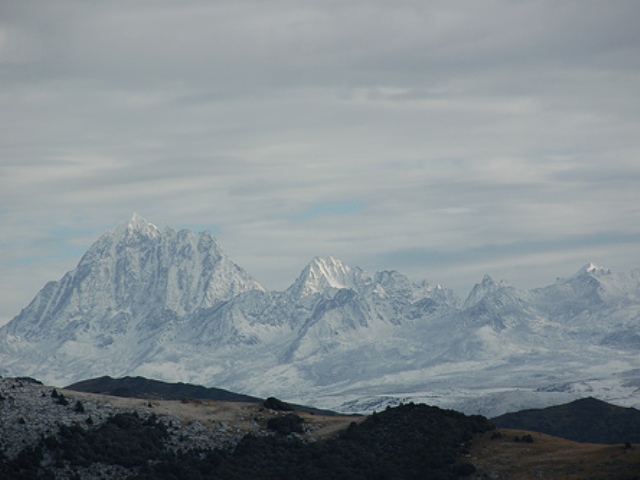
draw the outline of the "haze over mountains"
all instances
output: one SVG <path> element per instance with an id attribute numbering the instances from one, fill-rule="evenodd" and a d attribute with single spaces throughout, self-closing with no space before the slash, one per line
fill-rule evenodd
<path id="1" fill-rule="evenodd" d="M 267 291 L 230 259 L 209 231 L 196 234 L 186 230 L 159 229 L 135 214 L 130 220 L 100 237 L 81 259 L 76 269 L 57 281 L 49 282 L 23 311 L 0 330 L 0 362 L 2 375 L 28 375 L 59 386 L 94 377 L 140 375 L 150 378 L 214 386 L 261 397 L 273 395 L 292 401 L 348 412 L 369 411 L 402 401 L 419 401 L 491 416 L 523 408 L 540 407 L 589 395 L 621 405 L 640 406 L 635 394 L 640 387 L 640 270 L 619 274 L 589 263 L 572 276 L 535 290 L 521 290 L 485 275 L 464 301 L 440 285 L 412 281 L 397 271 L 368 273 L 332 258 L 314 258 L 286 291 Z"/>

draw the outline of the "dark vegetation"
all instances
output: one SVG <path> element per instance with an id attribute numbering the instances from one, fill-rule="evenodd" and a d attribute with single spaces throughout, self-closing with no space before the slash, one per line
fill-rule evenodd
<path id="1" fill-rule="evenodd" d="M 164 400 L 181 400 L 186 398 L 255 403 L 261 403 L 262 399 L 255 397 L 234 393 L 226 390 L 182 383 L 170 383 L 139 377 L 127 377 L 116 379 L 108 376 L 104 376 L 99 378 L 91 379 L 75 383 L 65 388 L 71 390 L 124 397 Z"/>
<path id="2" fill-rule="evenodd" d="M 303 434 L 304 430 L 303 425 L 304 421 L 300 416 L 290 413 L 280 417 L 275 417 L 268 420 L 267 427 L 268 429 L 283 435 L 289 435 L 293 433 Z"/>
<path id="3" fill-rule="evenodd" d="M 60 393 L 55 389 L 54 389 L 51 394 L 52 398 L 56 399 L 57 403 L 66 407 L 69 403 L 64 394 Z"/>
<path id="4" fill-rule="evenodd" d="M 165 425 L 152 416 L 143 420 L 135 413 L 115 414 L 99 427 L 92 429 L 84 428 L 78 424 L 70 426 L 60 425 L 58 434 L 45 437 L 34 447 L 29 447 L 22 451 L 15 460 L 9 460 L 0 453 L 0 477 L 10 479 L 56 478 L 53 467 L 68 470 L 70 479 L 76 467 L 87 467 L 97 462 L 129 468 L 140 468 L 153 461 L 158 461 L 167 455 L 164 442 L 168 435 Z"/>
<path id="5" fill-rule="evenodd" d="M 81 381 L 65 387 L 69 390 L 133 398 L 164 400 L 173 400 L 196 399 L 253 403 L 263 403 L 263 399 L 246 395 L 234 393 L 223 389 L 181 383 L 171 383 L 148 379 L 143 377 L 126 377 L 117 379 L 107 376 Z M 300 405 L 292 404 L 288 408 L 308 413 L 327 415 L 336 415 L 335 412 Z M 285 403 L 274 398 L 277 402 Z"/>
<path id="6" fill-rule="evenodd" d="M 44 384 L 40 381 L 31 377 L 23 376 L 21 377 L 15 377 L 16 380 L 26 383 L 30 383 L 38 385 L 42 385 Z"/>
<path id="7" fill-rule="evenodd" d="M 620 407 L 589 397 L 566 404 L 542 409 L 533 409 L 502 415 L 491 420 L 497 427 L 518 429 L 539 432 L 580 442 L 614 444 L 629 442 L 634 443 L 640 443 L 640 411 L 636 409 Z"/>
<path id="8" fill-rule="evenodd" d="M 455 479 L 473 472 L 473 465 L 457 462 L 467 443 L 476 434 L 494 428 L 484 417 L 469 417 L 457 412 L 421 405 L 407 404 L 373 415 L 360 424 L 352 422 L 347 430 L 336 438 L 309 444 L 296 437 L 281 435 L 266 437 L 245 436 L 232 454 L 218 451 L 208 452 L 203 456 L 197 452 L 191 452 L 155 466 L 137 477 L 142 480 L 184 478 L 197 479 L 313 479 Z"/>
<path id="9" fill-rule="evenodd" d="M 529 443 L 533 443 L 534 441 L 534 439 L 532 435 L 530 434 L 525 434 L 521 436 L 515 436 L 514 438 L 514 442 L 520 442 Z"/>
<path id="10" fill-rule="evenodd" d="M 153 417 L 144 420 L 135 414 L 116 414 L 100 427 L 87 429 L 78 425 L 61 427 L 58 435 L 45 437 L 33 448 L 27 448 L 14 460 L 0 459 L 0 470 L 6 479 L 55 478 L 53 467 L 68 473 L 67 478 L 78 477 L 74 467 L 85 467 L 96 462 L 128 468 L 137 480 L 168 479 L 304 479 L 455 479 L 473 472 L 473 465 L 459 462 L 460 455 L 474 435 L 494 428 L 484 417 L 472 416 L 428 406 L 407 404 L 375 414 L 359 424 L 352 422 L 347 430 L 336 438 L 309 443 L 283 429 L 282 433 L 263 437 L 246 435 L 234 450 L 193 450 L 173 452 L 164 447 L 168 434 L 165 426 Z M 294 414 L 286 414 L 280 419 L 287 419 L 289 430 L 294 431 L 302 424 Z"/>
<path id="11" fill-rule="evenodd" d="M 263 403 L 263 407 L 276 411 L 291 411 L 294 409 L 289 404 L 274 397 L 268 397 Z"/>

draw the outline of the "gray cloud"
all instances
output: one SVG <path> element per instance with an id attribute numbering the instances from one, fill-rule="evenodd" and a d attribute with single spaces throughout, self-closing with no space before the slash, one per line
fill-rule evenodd
<path id="1" fill-rule="evenodd" d="M 366 2 L 224 1 L 151 2 L 9 1 L 0 4 L 0 201 L 1 323 L 17 313 L 46 281 L 60 277 L 100 233 L 127 219 L 134 210 L 159 225 L 211 227 L 234 259 L 270 288 L 285 288 L 313 255 L 333 255 L 371 270 L 397 268 L 415 277 L 454 287 L 463 295 L 486 272 L 530 288 L 570 273 L 591 259 L 616 270 L 640 267 L 639 163 L 640 99 L 636 92 L 640 73 L 640 4 L 635 1 L 507 1 Z"/>

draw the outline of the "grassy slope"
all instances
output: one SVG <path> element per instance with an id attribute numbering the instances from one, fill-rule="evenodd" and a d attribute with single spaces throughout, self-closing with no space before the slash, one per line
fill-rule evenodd
<path id="1" fill-rule="evenodd" d="M 501 428 L 497 431 L 503 434 L 502 438 L 492 439 L 493 432 L 489 432 L 477 437 L 472 444 L 469 461 L 474 464 L 478 470 L 476 476 L 486 475 L 490 478 L 504 478 L 524 480 L 545 478 L 562 479 L 580 479 L 623 480 L 640 479 L 640 445 L 634 445 L 629 449 L 620 444 L 610 445 L 580 443 L 539 433 Z M 531 433 L 534 443 L 514 442 L 515 436 L 521 437 Z"/>

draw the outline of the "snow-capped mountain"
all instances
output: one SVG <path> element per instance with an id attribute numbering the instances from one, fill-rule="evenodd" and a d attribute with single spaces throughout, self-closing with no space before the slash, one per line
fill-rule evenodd
<path id="1" fill-rule="evenodd" d="M 205 310 L 245 292 L 264 289 L 242 269 L 232 262 L 209 231 L 196 235 L 186 230 L 176 232 L 172 228 L 162 232 L 135 213 L 130 220 L 100 237 L 83 256 L 76 269 L 66 274 L 61 280 L 48 283 L 22 312 L 4 327 L 0 337 L 1 351 L 9 357 L 2 362 L 4 368 L 29 368 L 39 372 L 48 369 L 50 374 L 40 377 L 47 380 L 54 371 L 64 371 L 64 379 L 75 371 L 92 373 L 111 361 L 106 356 L 117 352 L 115 363 L 132 361 L 172 332 L 183 319 L 194 312 Z M 69 362 L 69 367 L 64 367 L 64 362 Z"/>
<path id="2" fill-rule="evenodd" d="M 299 298 L 317 293 L 343 289 L 356 289 L 363 286 L 369 280 L 359 268 L 353 269 L 333 257 L 324 258 L 316 257 L 305 267 L 298 278 L 294 283 L 287 291 L 295 298 Z"/>
<path id="3" fill-rule="evenodd" d="M 266 291 L 229 257 L 211 234 L 159 229 L 135 214 L 130 220 L 98 238 L 74 269 L 56 282 L 49 282 L 23 311 L 0 330 L 0 372 L 4 375 L 29 375 L 59 386 L 92 377 L 134 375 L 220 387 L 259 396 L 277 395 L 288 400 L 347 411 L 369 411 L 402 401 L 423 401 L 472 413 L 499 414 L 514 408 L 539 407 L 588 395 L 628 405 L 640 405 L 635 395 L 640 388 L 640 270 L 618 274 L 589 263 L 572 276 L 545 287 L 525 292 L 486 275 L 463 302 L 451 290 L 425 282 L 414 282 L 396 271 L 369 273 L 330 257 L 313 259 L 289 288 L 281 292 Z"/>

